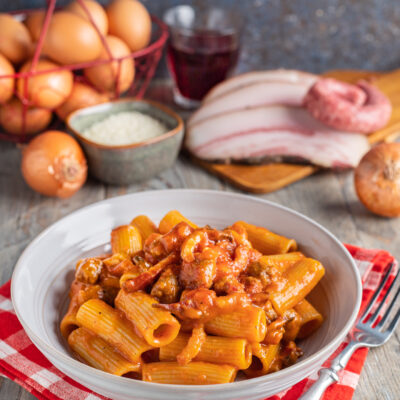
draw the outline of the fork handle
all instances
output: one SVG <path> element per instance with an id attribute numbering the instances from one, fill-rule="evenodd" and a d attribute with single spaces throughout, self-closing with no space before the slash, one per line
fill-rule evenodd
<path id="1" fill-rule="evenodd" d="M 319 400 L 330 385 L 339 381 L 338 372 L 344 368 L 347 364 L 350 358 L 356 349 L 364 346 L 360 343 L 355 341 L 351 341 L 337 357 L 331 362 L 331 366 L 328 368 L 322 368 L 319 372 L 319 377 L 306 393 L 301 396 L 298 400 Z"/>

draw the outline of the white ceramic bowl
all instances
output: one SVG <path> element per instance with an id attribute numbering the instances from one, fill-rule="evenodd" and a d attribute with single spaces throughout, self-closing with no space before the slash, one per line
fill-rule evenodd
<path id="1" fill-rule="evenodd" d="M 359 275 L 353 260 L 341 243 L 323 227 L 305 216 L 276 204 L 248 196 L 222 192 L 195 190 L 169 190 L 145 192 L 118 197 L 96 203 L 75 212 L 55 223 L 39 235 L 26 249 L 17 263 L 12 280 L 12 300 L 18 317 L 30 338 L 41 351 L 55 366 L 75 380 L 99 393 L 117 400 L 233 400 L 258 400 L 277 393 L 291 386 L 316 371 L 343 340 L 355 321 L 361 298 L 361 285 Z M 165 213 L 175 208 L 199 225 L 211 224 L 218 228 L 229 225 L 239 219 L 267 227 L 273 231 L 296 239 L 305 253 L 320 260 L 326 268 L 326 275 L 311 295 L 326 318 L 323 327 L 301 344 L 305 354 L 296 365 L 263 377 L 226 384 L 201 386 L 183 386 L 148 383 L 111 375 L 82 364 L 71 356 L 59 332 L 59 323 L 66 306 L 68 289 L 73 278 L 74 264 L 79 257 L 103 253 L 108 249 L 110 231 L 115 226 L 129 222 L 135 215 L 146 214 L 158 222 Z"/>

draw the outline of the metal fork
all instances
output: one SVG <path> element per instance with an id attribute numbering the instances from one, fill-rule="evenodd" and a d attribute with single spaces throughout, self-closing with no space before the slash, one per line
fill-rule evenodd
<path id="1" fill-rule="evenodd" d="M 381 301 L 377 302 L 379 296 L 388 280 L 394 265 L 393 263 L 389 265 L 388 270 L 364 312 L 359 319 L 350 341 L 343 351 L 333 360 L 329 368 L 322 368 L 319 372 L 319 377 L 306 393 L 299 398 L 299 400 L 319 400 L 329 385 L 339 381 L 338 372 L 345 367 L 355 350 L 361 347 L 376 347 L 382 345 L 388 341 L 395 329 L 400 319 L 400 308 L 393 318 L 389 320 L 390 315 L 400 294 L 400 286 L 398 289 L 383 315 L 381 320 L 376 324 L 378 318 L 391 293 L 395 291 L 395 287 L 400 278 L 400 272 L 393 281 Z M 376 302 L 377 308 L 369 318 L 369 314 Z M 382 329 L 387 322 L 389 324 L 386 329 Z"/>

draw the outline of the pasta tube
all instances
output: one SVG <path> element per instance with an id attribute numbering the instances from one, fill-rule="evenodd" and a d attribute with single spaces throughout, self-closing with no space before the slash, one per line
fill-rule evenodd
<path id="1" fill-rule="evenodd" d="M 282 273 L 305 257 L 303 253 L 299 252 L 293 252 L 289 253 L 281 254 L 267 255 L 263 256 L 257 261 L 264 267 L 274 267 L 280 273 Z"/>
<path id="2" fill-rule="evenodd" d="M 206 322 L 205 327 L 206 332 L 219 336 L 235 338 L 244 338 L 251 342 L 259 342 L 264 339 L 266 332 L 266 320 L 265 311 L 262 309 L 254 306 L 250 306 L 231 313 L 221 314 Z"/>
<path id="3" fill-rule="evenodd" d="M 134 324 L 136 328 L 144 337 L 148 344 L 157 347 L 163 346 L 173 341 L 179 333 L 180 325 L 178 321 L 170 312 L 153 307 L 158 301 L 148 294 L 141 292 L 133 292 L 129 293 L 121 289 L 115 301 L 116 307 L 125 313 L 126 317 Z"/>
<path id="4" fill-rule="evenodd" d="M 77 354 L 89 365 L 93 367 L 115 375 L 121 376 L 130 372 L 139 372 L 140 368 L 140 362 L 132 363 L 126 359 L 105 341 L 85 328 L 78 328 L 71 333 L 68 338 L 68 342 L 72 350 Z"/>
<path id="5" fill-rule="evenodd" d="M 139 215 L 132 220 L 130 224 L 138 229 L 141 235 L 143 243 L 144 243 L 147 238 L 153 233 L 158 233 L 158 231 L 156 225 L 145 215 Z"/>
<path id="6" fill-rule="evenodd" d="M 179 384 L 194 385 L 219 384 L 233 382 L 235 378 L 237 371 L 233 366 L 227 365 L 220 365 L 202 362 L 192 362 L 181 367 L 177 362 L 156 362 L 154 363 L 144 364 L 142 370 L 142 377 L 143 381 L 159 383 Z"/>
<path id="7" fill-rule="evenodd" d="M 251 243 L 254 248 L 259 251 L 264 255 L 275 254 L 287 253 L 291 251 L 295 251 L 297 248 L 297 244 L 295 240 L 284 237 L 276 234 L 264 228 L 260 227 L 241 221 L 235 223 L 244 227 L 248 235 L 248 239 Z"/>
<path id="8" fill-rule="evenodd" d="M 140 361 L 140 355 L 153 347 L 147 343 L 140 337 L 136 333 L 131 323 L 120 316 L 119 312 L 101 300 L 94 299 L 86 302 L 80 307 L 76 317 L 79 324 L 93 332 L 113 346 L 129 360 L 135 363 Z"/>
<path id="9" fill-rule="evenodd" d="M 294 307 L 294 308 L 300 317 L 300 328 L 297 338 L 302 339 L 309 336 L 320 327 L 323 321 L 323 317 L 305 298 Z"/>
<path id="10" fill-rule="evenodd" d="M 313 289 L 323 276 L 325 271 L 323 266 L 319 261 L 309 258 L 304 258 L 286 271 L 284 272 L 283 276 L 285 280 L 284 286 L 275 290 L 270 293 L 270 299 L 276 311 L 282 315 L 287 310 L 293 307 L 307 296 L 312 289 Z"/>
<path id="11" fill-rule="evenodd" d="M 72 284 L 69 295 L 71 300 L 70 301 L 68 309 L 61 322 L 60 326 L 60 330 L 64 338 L 67 338 L 71 332 L 80 326 L 76 318 L 76 315 L 81 305 L 90 299 L 99 298 L 100 294 L 102 293 L 102 289 L 100 285 L 86 285 L 79 282 L 75 280 Z"/>
<path id="12" fill-rule="evenodd" d="M 192 222 L 181 214 L 179 211 L 173 210 L 169 212 L 162 218 L 162 219 L 159 224 L 159 231 L 161 234 L 165 234 L 169 232 L 176 225 L 181 222 L 185 222 L 193 228 L 197 229 L 197 225 Z"/>
<path id="13" fill-rule="evenodd" d="M 142 237 L 138 229 L 131 225 L 122 225 L 112 230 L 111 235 L 111 247 L 113 253 L 119 253 L 126 254 L 130 256 L 139 251 L 142 250 Z"/>
<path id="14" fill-rule="evenodd" d="M 209 362 L 217 364 L 228 364 L 240 369 L 246 369 L 250 366 L 252 353 L 251 350 L 251 345 L 244 339 L 219 337 L 217 336 L 206 336 L 206 340 L 202 345 L 198 354 L 194 359 L 194 361 L 200 361 Z M 177 356 L 187 344 L 191 334 L 180 333 L 174 341 L 167 345 L 160 348 L 160 361 L 175 361 Z"/>
<path id="15" fill-rule="evenodd" d="M 279 345 L 266 345 L 258 343 L 252 343 L 252 362 L 248 369 L 243 372 L 249 377 L 255 377 L 264 375 L 268 373 L 275 358 L 278 354 L 279 350 Z"/>

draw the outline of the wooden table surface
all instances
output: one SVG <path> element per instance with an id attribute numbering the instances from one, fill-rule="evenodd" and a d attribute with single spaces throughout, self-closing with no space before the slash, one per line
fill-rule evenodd
<path id="1" fill-rule="evenodd" d="M 20 172 L 20 150 L 11 144 L 0 141 L 0 285 L 9 280 L 18 257 L 31 240 L 47 227 L 62 217 L 84 206 L 100 200 L 128 193 L 157 189 L 184 188 L 212 189 L 226 191 L 241 192 L 192 164 L 189 160 L 181 156 L 173 167 L 150 181 L 125 187 L 114 187 L 89 179 L 85 186 L 73 198 L 62 200 L 44 197 L 29 189 L 22 179 Z M 353 185 L 353 176 L 351 172 L 336 173 L 330 172 L 321 172 L 313 176 L 273 193 L 257 196 L 294 209 L 314 219 L 323 225 L 344 242 L 371 248 L 383 248 L 400 258 L 400 219 L 382 219 L 371 214 L 358 202 Z M 400 326 L 390 341 L 383 347 L 371 350 L 354 396 L 354 400 L 398 400 L 400 396 Z M 0 377 L 0 400 L 30 400 L 35 398 L 11 380 Z M 166 103 L 170 102 L 169 92 L 155 84 L 147 97 L 155 98 Z"/>

